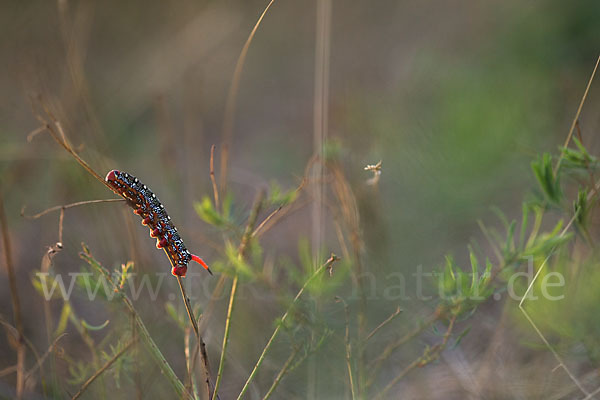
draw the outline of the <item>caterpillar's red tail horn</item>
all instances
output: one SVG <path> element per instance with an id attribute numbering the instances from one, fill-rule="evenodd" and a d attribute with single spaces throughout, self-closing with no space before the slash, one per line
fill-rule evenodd
<path id="1" fill-rule="evenodd" d="M 204 267 L 212 276 L 213 274 L 211 270 L 210 270 L 208 266 L 200 257 L 193 254 L 191 256 L 193 261 L 197 262 L 198 263 Z"/>

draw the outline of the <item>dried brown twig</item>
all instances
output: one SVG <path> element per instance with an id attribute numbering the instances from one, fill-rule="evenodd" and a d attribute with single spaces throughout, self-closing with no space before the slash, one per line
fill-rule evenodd
<path id="1" fill-rule="evenodd" d="M 54 116 L 43 102 L 40 103 L 50 122 L 40 115 L 36 115 L 36 119 L 42 123 L 42 127 L 35 129 L 28 137 L 29 140 L 39 133 L 42 128 L 49 133 L 56 142 L 75 158 L 78 163 L 100 182 L 112 191 L 112 188 L 105 182 L 104 178 L 100 175 L 84 160 L 80 157 L 70 144 L 67 139 L 61 123 Z"/>
<path id="2" fill-rule="evenodd" d="M 17 358 L 17 376 L 16 395 L 17 399 L 22 398 L 25 380 L 25 344 L 24 329 L 18 290 L 12 255 L 9 231 L 5 211 L 3 194 L 0 191 L 0 222 L 2 234 L 4 251 L 5 264 L 9 281 L 13 312 L 16 328 L 18 333 L 16 342 Z"/>
<path id="3" fill-rule="evenodd" d="M 290 211 L 295 201 L 290 202 L 292 203 L 280 206 L 268 215 L 256 228 L 252 233 L 252 237 L 257 237 L 261 235 L 268 230 L 268 229 L 274 225 L 266 226 L 272 219 L 275 221 L 275 217 L 280 213 L 280 211 L 284 210 L 284 214 Z M 299 186 L 295 189 L 295 199 L 303 189 L 307 181 L 307 177 L 304 177 L 301 182 Z M 264 227 L 267 226 L 267 228 Z"/>
<path id="4" fill-rule="evenodd" d="M 238 92 L 242 73 L 246 57 L 251 43 L 263 19 L 275 0 L 270 0 L 257 21 L 249 35 L 241 51 L 237 61 L 233 75 L 232 82 L 227 97 L 224 116 L 223 129 L 223 138 L 221 158 L 221 175 L 220 184 L 221 190 L 224 194 L 227 188 L 228 168 L 228 163 L 233 131 L 234 119 Z"/>
<path id="5" fill-rule="evenodd" d="M 379 392 L 375 398 L 375 400 L 386 398 L 389 391 L 395 385 L 411 371 L 418 367 L 422 367 L 438 359 L 440 355 L 447 345 L 453 329 L 457 317 L 455 315 L 450 318 L 447 330 L 446 331 L 441 342 L 425 350 L 423 354 L 412 362 L 406 367 L 389 383 Z"/>
<path id="6" fill-rule="evenodd" d="M 214 166 L 214 153 L 216 145 L 215 147 L 214 143 L 211 147 L 210 156 L 210 177 L 213 189 L 213 191 L 215 206 L 216 211 L 219 212 L 220 208 L 219 193 L 216 181 Z"/>
<path id="7" fill-rule="evenodd" d="M 21 216 L 22 216 L 28 219 L 36 219 L 49 213 L 60 210 L 64 210 L 75 207 L 90 204 L 102 203 L 113 202 L 124 202 L 126 199 L 103 199 L 101 200 L 94 200 L 82 201 L 68 204 L 64 205 L 60 205 L 48 208 L 36 214 L 30 215 L 26 215 L 25 212 L 26 206 L 24 205 L 21 210 Z"/>
<path id="8" fill-rule="evenodd" d="M 75 400 L 80 397 L 91 384 L 103 373 L 109 368 L 126 352 L 130 349 L 132 345 L 136 342 L 137 338 L 132 338 L 123 348 L 110 359 L 84 383 L 78 391 L 72 398 L 72 400 Z"/>
<path id="9" fill-rule="evenodd" d="M 348 305 L 345 300 L 341 298 L 337 298 L 338 301 L 342 302 L 344 306 L 345 324 L 345 333 L 344 337 L 345 347 L 345 355 L 346 363 L 351 391 L 352 399 L 355 400 L 356 396 L 355 380 L 352 368 L 352 349 L 350 341 L 349 332 L 349 323 L 350 325 L 349 316 L 349 312 Z"/>
<path id="10" fill-rule="evenodd" d="M 196 318 L 195 317 L 191 305 L 180 276 L 176 276 L 188 317 L 192 325 L 197 341 L 197 346 L 194 351 L 189 371 L 190 377 L 193 375 L 193 369 L 198 352 L 198 348 L 199 346 L 201 358 L 204 364 L 205 378 L 208 399 L 212 399 L 212 388 L 210 368 L 209 362 L 204 340 L 200 334 Z"/>
<path id="11" fill-rule="evenodd" d="M 368 367 L 371 377 L 366 385 L 369 386 L 380 369 L 384 361 L 397 349 L 420 334 L 438 320 L 442 318 L 443 313 L 437 310 L 429 316 L 422 322 L 417 325 L 417 326 L 397 340 L 387 345 L 377 358 L 373 359 L 369 364 Z"/>
<path id="12" fill-rule="evenodd" d="M 398 306 L 396 310 L 385 320 L 381 323 L 368 334 L 365 340 L 367 341 L 373 336 L 381 329 L 390 322 L 397 316 L 402 312 L 402 309 Z"/>
<path id="13" fill-rule="evenodd" d="M 284 364 L 274 380 L 271 386 L 265 395 L 261 400 L 266 400 L 271 397 L 271 396 L 283 378 L 289 370 L 292 363 L 299 351 L 299 347 L 296 347 L 292 352 Z"/>
<path id="14" fill-rule="evenodd" d="M 599 65 L 600 65 L 600 56 L 598 56 L 595 66 L 589 79 L 586 88 L 582 97 L 579 105 L 563 147 L 567 147 L 570 142 L 576 125 L 579 118 L 585 102 L 590 88 L 593 81 Z M 556 174 L 561 164 L 562 158 L 562 154 L 554 169 L 554 174 Z"/>
<path id="15" fill-rule="evenodd" d="M 40 369 L 43 363 L 46 359 L 54 350 L 59 340 L 63 338 L 63 337 L 67 335 L 67 333 L 62 333 L 64 334 L 59 335 L 52 343 L 47 350 L 37 362 L 35 366 L 34 366 L 28 371 L 27 372 L 24 380 L 25 384 L 29 378 L 38 370 L 36 369 Z"/>

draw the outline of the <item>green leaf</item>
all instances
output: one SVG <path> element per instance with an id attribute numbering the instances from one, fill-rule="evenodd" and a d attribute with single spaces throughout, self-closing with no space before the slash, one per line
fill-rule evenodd
<path id="1" fill-rule="evenodd" d="M 504 251 L 507 258 L 515 249 L 514 240 L 514 235 L 516 227 L 516 221 L 513 220 L 510 224 L 507 230 L 507 236 Z"/>
<path id="2" fill-rule="evenodd" d="M 201 201 L 194 204 L 194 208 L 201 219 L 205 222 L 216 227 L 220 227 L 225 226 L 226 222 L 225 218 L 216 211 L 214 207 L 213 203 L 210 197 L 204 196 Z"/>
<path id="3" fill-rule="evenodd" d="M 442 285 L 445 296 L 450 296 L 454 294 L 456 289 L 456 278 L 454 272 L 454 262 L 451 256 L 446 256 L 446 262 L 443 274 L 442 275 Z"/>
<path id="4" fill-rule="evenodd" d="M 522 206 L 522 217 L 520 234 L 519 239 L 519 243 L 518 250 L 522 252 L 525 241 L 527 227 L 528 223 L 528 219 L 530 207 L 527 203 L 524 202 Z"/>
<path id="5" fill-rule="evenodd" d="M 473 290 L 476 288 L 478 272 L 478 261 L 476 256 L 471 246 L 469 244 L 469 252 L 470 260 L 472 271 L 472 275 L 471 284 L 470 288 L 469 293 L 473 293 Z"/>
<path id="6" fill-rule="evenodd" d="M 296 199 L 297 195 L 297 190 L 293 189 L 283 192 L 280 186 L 276 182 L 272 181 L 270 184 L 268 202 L 273 205 L 280 206 L 284 206 L 291 203 Z"/>
<path id="7" fill-rule="evenodd" d="M 578 227 L 584 231 L 587 231 L 587 227 L 588 219 L 590 208 L 588 202 L 588 189 L 580 189 L 577 198 L 574 202 L 575 223 Z"/>
<path id="8" fill-rule="evenodd" d="M 488 258 L 486 258 L 486 268 L 484 272 L 481 277 L 480 277 L 478 286 L 479 288 L 487 286 L 491 279 L 491 271 L 493 267 L 492 263 L 490 262 Z"/>
<path id="9" fill-rule="evenodd" d="M 565 147 L 560 148 L 562 157 L 564 161 L 563 165 L 568 169 L 579 170 L 595 170 L 598 166 L 598 159 L 590 154 L 580 141 L 575 137 L 573 137 L 573 141 L 576 145 L 577 149 Z"/>
<path id="10" fill-rule="evenodd" d="M 468 334 L 471 329 L 471 325 L 464 330 L 464 331 L 460 333 L 455 342 L 450 348 L 451 349 L 453 349 L 457 347 L 465 336 Z"/>
<path id="11" fill-rule="evenodd" d="M 109 320 L 106 320 L 103 324 L 95 326 L 88 323 L 85 320 L 81 319 L 81 322 L 82 326 L 88 330 L 94 331 L 98 331 L 103 329 L 104 328 L 109 324 Z"/>
<path id="12" fill-rule="evenodd" d="M 83 383 L 87 378 L 91 371 L 91 364 L 87 362 L 79 361 L 74 364 L 70 364 L 68 368 L 69 372 L 70 372 L 71 378 L 67 379 L 67 383 L 73 385 L 77 385 Z"/>
<path id="13" fill-rule="evenodd" d="M 554 175 L 551 155 L 545 152 L 542 157 L 537 160 L 532 162 L 531 166 L 546 198 L 552 203 L 559 204 L 562 198 L 562 193 L 559 182 L 559 177 Z"/>
<path id="14" fill-rule="evenodd" d="M 67 324 L 72 311 L 70 304 L 71 303 L 64 301 L 63 306 L 57 327 L 54 333 L 54 337 L 57 337 L 63 333 L 66 329 Z"/>
<path id="15" fill-rule="evenodd" d="M 130 270 L 134 269 L 134 265 L 133 261 L 129 261 L 125 264 L 121 264 L 121 269 L 119 281 L 118 286 L 122 289 L 127 281 L 128 281 L 128 277 L 130 276 Z"/>

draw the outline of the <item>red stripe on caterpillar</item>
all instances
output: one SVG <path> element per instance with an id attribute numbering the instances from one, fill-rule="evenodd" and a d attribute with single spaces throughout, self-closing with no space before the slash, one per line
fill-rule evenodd
<path id="1" fill-rule="evenodd" d="M 172 275 L 185 277 L 188 263 L 194 261 L 200 264 L 212 275 L 212 273 L 206 263 L 199 257 L 189 252 L 186 247 L 162 204 L 151 190 L 134 176 L 117 170 L 110 170 L 105 179 L 114 192 L 126 199 L 128 204 L 134 209 L 134 213 L 142 217 L 142 224 L 148 226 L 150 230 L 150 236 L 157 238 L 156 247 L 165 251 L 172 265 Z"/>

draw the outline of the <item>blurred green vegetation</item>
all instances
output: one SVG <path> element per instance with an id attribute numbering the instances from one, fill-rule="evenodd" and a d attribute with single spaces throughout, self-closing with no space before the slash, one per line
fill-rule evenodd
<path id="1" fill-rule="evenodd" d="M 560 249 L 536 280 L 535 293 L 548 273 L 559 272 L 566 277 L 566 287 L 548 289 L 565 300 L 526 302 L 525 308 L 559 352 L 584 378 L 598 366 L 596 299 L 595 201 L 590 201 L 589 182 L 597 166 L 598 82 L 594 83 L 569 150 L 561 148 L 598 53 L 600 3 L 551 1 L 486 3 L 458 2 L 332 2 L 329 120 L 322 244 L 312 249 L 311 205 L 314 186 L 298 188 L 315 148 L 313 139 L 315 3 L 276 2 L 263 21 L 249 50 L 237 100 L 227 192 L 215 206 L 208 167 L 211 144 L 216 144 L 216 175 L 219 180 L 224 107 L 237 57 L 265 3 L 253 1 L 112 4 L 57 2 L 7 3 L 0 13 L 3 104 L 0 108 L 0 188 L 4 197 L 27 337 L 42 354 L 60 333 L 60 354 L 44 364 L 45 386 L 36 375 L 30 391 L 58 399 L 77 390 L 91 374 L 123 348 L 132 322 L 111 302 L 89 301 L 81 280 L 70 303 L 54 299 L 46 304 L 54 318 L 49 336 L 40 284 L 34 274 L 49 247 L 58 240 L 58 212 L 31 221 L 18 215 L 23 205 L 28 216 L 58 204 L 113 197 L 43 132 L 27 142 L 27 135 L 39 126 L 40 103 L 47 104 L 64 127 L 73 146 L 101 175 L 115 167 L 135 174 L 159 195 L 190 248 L 201 254 L 217 274 L 186 278 L 186 285 L 197 314 L 207 312 L 211 294 L 224 276 L 203 330 L 213 374 L 217 373 L 232 280 L 240 277 L 220 392 L 225 399 L 238 394 L 273 330 L 282 329 L 246 397 L 263 397 L 291 353 L 289 368 L 272 398 L 301 398 L 316 392 L 319 398 L 351 398 L 353 389 L 375 396 L 415 359 L 421 367 L 389 390 L 409 398 L 463 398 L 467 395 L 498 398 L 561 398 L 544 379 L 552 356 L 506 292 L 481 275 L 506 261 L 510 273 L 526 269 L 525 255 L 539 268 L 556 245 Z M 63 249 L 52 259 L 51 274 L 88 271 L 77 255 L 84 241 L 111 271 L 134 260 L 134 273 L 169 272 L 168 261 L 122 204 L 97 204 L 65 211 Z M 143 298 L 134 303 L 151 336 L 183 383 L 186 372 L 184 340 L 188 323 L 175 280 L 167 276 L 156 301 Z M 88 397 L 172 397 L 169 383 L 147 354 L 135 349 L 89 389 Z M 238 252 L 255 193 L 263 187 L 268 192 L 259 223 L 281 206 L 286 216 L 249 243 L 248 255 L 240 258 Z M 332 251 L 342 257 L 332 272 L 311 283 L 296 303 L 293 298 Z M 12 322 L 9 279 L 0 279 L 1 319 Z M 16 363 L 9 333 L 0 343 L 0 370 Z M 420 333 L 379 363 L 378 356 L 415 329 Z M 362 168 L 381 160 L 383 171 L 377 186 L 365 183 L 373 175 Z M 4 375 L 0 396 L 12 396 L 16 376 Z M 420 286 L 414 275 L 420 266 L 425 273 L 446 271 Z M 402 311 L 366 342 L 365 337 L 400 306 Z M 575 227 L 563 236 L 559 234 L 573 215 Z M 403 296 L 387 298 L 394 283 Z M 555 380 L 566 387 L 573 383 L 562 374 Z M 438 297 L 438 277 L 443 279 L 444 299 Z M 523 294 L 528 286 L 520 279 L 515 292 Z M 481 294 L 483 301 L 467 301 L 473 291 Z M 35 364 L 35 356 L 28 354 L 28 367 Z M 465 376 L 478 385 L 465 387 Z M 488 228 L 489 241 L 477 222 Z M 494 282 L 509 280 L 508 271 Z M 490 207 L 502 209 L 500 220 Z M 482 280 L 470 280 L 476 269 Z M 356 382 L 348 383 L 348 368 Z M 562 167 L 553 171 L 562 155 Z M 289 321 L 281 317 L 290 308 Z"/>

